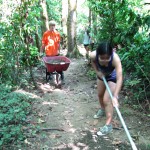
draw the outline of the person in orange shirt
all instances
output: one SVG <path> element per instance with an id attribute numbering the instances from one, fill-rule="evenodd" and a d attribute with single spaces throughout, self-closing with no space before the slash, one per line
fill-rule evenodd
<path id="1" fill-rule="evenodd" d="M 49 57 L 52 56 L 57 56 L 59 55 L 60 47 L 60 36 L 59 32 L 55 29 L 56 24 L 55 21 L 53 21 L 53 20 L 49 22 L 49 30 L 48 30 L 45 32 L 44 33 L 42 39 L 42 44 L 41 51 L 42 53 L 45 49 L 45 55 Z M 63 71 L 59 72 L 58 72 L 61 76 L 62 83 L 64 83 L 64 75 Z M 52 74 L 50 74 L 50 78 L 48 79 L 52 80 L 53 79 Z"/>

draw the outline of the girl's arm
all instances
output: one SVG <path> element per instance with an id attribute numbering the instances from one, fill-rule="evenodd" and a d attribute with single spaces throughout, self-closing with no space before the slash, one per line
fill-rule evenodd
<path id="1" fill-rule="evenodd" d="M 91 64 L 96 73 L 98 77 L 103 78 L 101 77 L 105 75 L 99 70 L 98 70 L 95 62 L 96 56 L 96 51 L 92 51 L 90 54 Z"/>
<path id="2" fill-rule="evenodd" d="M 116 98 L 118 98 L 119 93 L 121 89 L 123 81 L 122 68 L 121 60 L 120 59 L 118 55 L 119 54 L 114 53 L 113 66 L 115 67 L 116 73 L 116 81 L 117 79 L 116 83 L 116 87 L 114 93 L 113 97 L 114 96 Z"/>

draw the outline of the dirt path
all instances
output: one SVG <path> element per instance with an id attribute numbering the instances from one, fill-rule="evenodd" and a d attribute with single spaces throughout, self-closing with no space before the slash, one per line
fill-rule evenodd
<path id="1" fill-rule="evenodd" d="M 130 150 L 131 146 L 116 114 L 114 114 L 114 118 L 113 122 L 114 128 L 113 132 L 106 136 L 102 137 L 97 137 L 96 132 L 99 128 L 104 125 L 105 121 L 105 117 L 100 119 L 93 119 L 93 116 L 97 110 L 99 106 L 97 99 L 97 92 L 95 86 L 97 80 L 89 80 L 87 76 L 86 77 L 87 66 L 85 63 L 83 58 L 79 59 L 73 59 L 67 71 L 65 71 L 65 80 L 66 84 L 62 86 L 62 89 L 58 89 L 48 84 L 44 83 L 45 75 L 45 69 L 43 68 L 38 70 L 36 75 L 38 84 L 42 91 L 32 91 L 37 95 L 41 97 L 39 101 L 34 104 L 33 109 L 35 114 L 29 118 L 39 126 L 39 132 L 35 132 L 33 137 L 27 139 L 27 147 L 32 150 L 95 150 L 93 149 L 102 150 Z M 148 124 L 148 120 L 143 119 L 135 112 L 127 107 L 124 106 L 120 108 L 123 114 L 125 120 L 135 141 L 137 146 L 144 150 L 145 146 L 150 144 L 149 128 Z M 143 122 L 144 120 L 146 128 L 142 128 Z M 143 144 L 141 147 L 141 142 Z M 43 130 L 46 129 L 46 131 Z"/>

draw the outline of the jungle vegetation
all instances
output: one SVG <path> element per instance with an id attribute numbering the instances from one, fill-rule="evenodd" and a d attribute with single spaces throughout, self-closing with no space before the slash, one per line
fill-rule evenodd
<path id="1" fill-rule="evenodd" d="M 150 59 L 150 3 L 143 0 L 88 0 L 81 4 L 80 4 L 78 0 L 29 0 L 18 0 L 14 1 L 4 0 L 0 0 L 0 84 L 0 134 L 0 147 L 5 145 L 24 140 L 26 135 L 23 134 L 22 129 L 26 123 L 26 116 L 30 113 L 32 101 L 31 95 L 24 95 L 23 93 L 15 92 L 15 90 L 25 87 L 32 87 L 36 88 L 36 84 L 34 81 L 34 76 L 33 72 L 34 68 L 40 65 L 40 61 L 39 57 L 41 44 L 41 39 L 43 32 L 49 28 L 47 23 L 51 20 L 55 20 L 57 22 L 59 31 L 63 37 L 62 46 L 68 49 L 67 57 L 79 57 L 78 45 L 82 44 L 82 37 L 84 28 L 88 27 L 95 42 L 95 46 L 101 41 L 106 39 L 111 41 L 116 49 L 122 60 L 124 72 L 124 78 L 125 80 L 123 89 L 127 103 L 132 104 L 132 107 L 141 110 L 149 115 L 150 105 Z M 81 5 L 84 10 L 77 9 Z M 88 73 L 93 77 L 95 73 Z"/>

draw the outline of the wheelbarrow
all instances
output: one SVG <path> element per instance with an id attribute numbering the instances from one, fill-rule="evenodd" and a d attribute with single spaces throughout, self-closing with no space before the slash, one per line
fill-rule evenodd
<path id="1" fill-rule="evenodd" d="M 45 64 L 46 68 L 46 81 L 48 82 L 50 74 L 55 75 L 56 75 L 56 82 L 58 83 L 56 83 L 58 86 L 59 82 L 59 72 L 64 71 L 66 71 L 68 68 L 71 62 L 70 59 L 66 58 L 68 57 L 62 56 L 45 56 L 42 58 Z"/>

